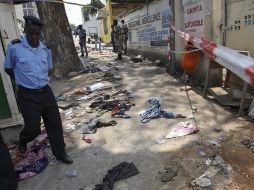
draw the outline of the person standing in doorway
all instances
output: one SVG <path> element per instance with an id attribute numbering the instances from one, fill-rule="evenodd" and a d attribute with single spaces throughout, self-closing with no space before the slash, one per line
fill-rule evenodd
<path id="1" fill-rule="evenodd" d="M 124 54 L 127 54 L 127 48 L 128 34 L 128 29 L 127 25 L 126 25 L 124 20 L 121 20 L 121 34 L 123 45 Z"/>
<path id="2" fill-rule="evenodd" d="M 84 57 L 84 49 L 85 47 L 86 57 L 88 57 L 88 54 L 86 44 L 86 30 L 82 28 L 84 27 L 81 25 L 80 24 L 77 28 L 75 36 L 75 39 L 78 34 L 79 38 L 79 42 L 81 50 L 81 54 L 82 52 L 81 56 Z"/>
<path id="3" fill-rule="evenodd" d="M 63 133 L 62 123 L 55 97 L 49 85 L 49 79 L 48 72 L 53 68 L 52 61 L 52 56 L 50 48 L 45 44 L 40 41 L 40 39 L 43 23 L 38 18 L 31 16 L 25 16 L 25 36 L 20 40 L 13 40 L 8 46 L 4 63 L 5 71 L 11 78 L 15 80 L 18 87 L 18 102 L 24 121 L 24 127 L 20 134 L 18 149 L 21 154 L 25 155 L 27 148 L 27 143 L 31 141 L 41 133 L 40 125 L 42 116 L 53 154 L 56 158 L 66 164 L 72 164 L 73 160 L 66 154 Z"/>

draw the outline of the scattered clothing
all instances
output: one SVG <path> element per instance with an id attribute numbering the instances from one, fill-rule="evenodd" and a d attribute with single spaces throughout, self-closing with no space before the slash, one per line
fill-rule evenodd
<path id="1" fill-rule="evenodd" d="M 90 108 L 96 108 L 98 109 L 112 111 L 113 109 L 113 108 L 120 104 L 125 104 L 125 105 L 127 112 L 130 108 L 132 106 L 128 103 L 126 102 L 128 101 L 114 100 L 97 100 L 96 102 L 96 100 L 92 102 L 90 106 Z M 125 102 L 127 103 L 122 103 Z"/>
<path id="2" fill-rule="evenodd" d="M 127 108 L 126 104 L 122 103 L 119 104 L 113 107 L 111 114 L 112 117 L 121 118 L 129 118 L 131 117 L 125 114 L 127 113 L 124 113 L 128 110 L 128 106 Z"/>
<path id="3" fill-rule="evenodd" d="M 82 140 L 89 144 L 93 143 L 91 142 L 93 141 L 89 138 L 86 138 L 85 134 L 82 138 Z"/>
<path id="4" fill-rule="evenodd" d="M 110 170 L 108 172 L 106 176 L 104 177 L 103 182 L 102 184 L 99 184 L 95 186 L 94 190 L 113 190 L 113 186 L 115 182 L 129 178 L 138 174 L 139 174 L 139 172 L 137 168 L 133 163 L 124 162 L 114 167 Z"/>
<path id="5" fill-rule="evenodd" d="M 113 63 L 111 62 L 104 64 L 102 64 L 94 62 L 86 62 L 88 63 L 84 63 L 83 66 L 82 72 L 85 73 L 89 73 L 104 72 L 108 72 L 112 70 L 116 70 L 116 66 L 114 62 Z"/>
<path id="6" fill-rule="evenodd" d="M 100 120 L 96 119 L 92 119 L 88 122 L 85 122 L 81 128 L 81 133 L 84 134 L 92 134 L 97 132 L 97 128 L 107 127 L 109 126 L 113 126 L 117 124 L 117 122 L 113 120 L 109 122 L 101 122 Z"/>
<path id="7" fill-rule="evenodd" d="M 125 114 L 123 115 L 119 115 L 111 116 L 114 118 L 123 118 L 127 119 L 131 117 L 131 116 Z"/>
<path id="8" fill-rule="evenodd" d="M 60 95 L 56 97 L 56 101 L 58 102 L 61 101 L 65 101 L 65 97 L 62 95 Z"/>
<path id="9" fill-rule="evenodd" d="M 47 138 L 46 135 L 40 135 L 39 138 L 41 136 L 45 138 L 40 142 L 34 141 L 33 144 L 28 150 L 25 156 L 25 158 L 19 157 L 21 156 L 17 154 L 16 158 L 13 159 L 14 165 L 15 163 L 14 170 L 15 172 L 18 177 L 19 180 L 23 180 L 29 178 L 38 174 L 45 170 L 49 163 L 48 152 L 49 147 L 49 143 Z"/>
<path id="10" fill-rule="evenodd" d="M 194 126 L 192 126 L 194 125 L 188 122 L 181 122 L 179 123 L 167 134 L 166 138 L 168 139 L 172 138 L 179 137 L 191 134 L 199 131 L 199 129 Z"/>
<path id="11" fill-rule="evenodd" d="M 148 102 L 148 109 L 140 114 L 140 121 L 143 123 L 149 122 L 151 119 L 160 118 L 170 118 L 185 117 L 180 114 L 177 114 L 172 112 L 168 112 L 161 109 L 160 100 L 158 97 L 150 97 L 147 102 Z"/>

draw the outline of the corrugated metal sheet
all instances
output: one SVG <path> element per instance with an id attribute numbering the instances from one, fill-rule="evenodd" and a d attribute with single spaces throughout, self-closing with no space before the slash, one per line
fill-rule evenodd
<path id="1" fill-rule="evenodd" d="M 111 0 L 112 3 L 145 3 L 148 1 L 146 0 Z M 149 3 L 153 1 L 154 0 L 148 0 Z"/>
<path id="2" fill-rule="evenodd" d="M 30 2 L 32 2 L 32 0 L 31 1 L 27 0 L 0 0 L 0 3 L 9 3 L 20 4 Z"/>

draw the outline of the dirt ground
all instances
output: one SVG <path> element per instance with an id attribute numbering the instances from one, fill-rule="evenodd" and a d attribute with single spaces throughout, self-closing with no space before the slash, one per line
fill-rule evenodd
<path id="1" fill-rule="evenodd" d="M 164 68 L 157 67 L 148 62 L 138 63 L 130 62 L 129 56 L 124 56 L 124 61 L 117 61 L 117 75 L 121 76 L 123 80 L 117 83 L 121 88 L 133 91 L 136 104 L 128 113 L 131 117 L 130 119 L 116 118 L 117 126 L 98 129 L 97 134 L 85 135 L 93 140 L 90 145 L 82 141 L 82 135 L 77 130 L 69 131 L 65 130 L 65 136 L 68 154 L 75 160 L 72 165 L 57 164 L 48 166 L 41 174 L 19 183 L 19 190 L 66 190 L 93 189 L 94 185 L 101 183 L 103 178 L 109 169 L 124 161 L 133 162 L 139 170 L 139 174 L 128 179 L 115 183 L 114 190 L 175 190 L 202 189 L 201 187 L 191 185 L 192 180 L 202 175 L 209 167 L 205 161 L 219 155 L 233 168 L 229 174 L 219 173 L 211 177 L 212 185 L 203 189 L 215 190 L 250 190 L 254 189 L 254 154 L 241 143 L 241 139 L 244 134 L 254 138 L 254 125 L 246 118 L 238 118 L 232 113 L 224 109 L 213 98 L 204 99 L 199 88 L 194 87 L 188 92 L 178 90 L 185 85 L 166 73 Z M 187 116 L 193 113 L 187 97 L 187 92 L 193 105 L 197 107 L 195 114 L 196 124 L 200 130 L 198 133 L 167 140 L 164 144 L 156 144 L 156 139 L 167 134 L 177 123 L 187 119 L 156 119 L 144 124 L 139 121 L 138 113 L 147 107 L 146 100 L 152 96 L 160 97 L 162 106 L 164 110 L 181 113 Z M 102 73 L 88 73 L 78 75 L 68 80 L 52 81 L 51 86 L 56 96 L 66 92 L 93 84 L 101 77 Z M 81 114 L 69 122 L 62 113 L 64 130 L 67 124 L 80 120 L 96 118 L 96 113 L 86 113 L 84 108 L 78 106 L 72 109 Z M 105 57 L 101 57 L 94 54 L 83 60 L 84 64 L 91 61 L 105 63 L 114 61 L 116 55 L 112 54 Z M 161 182 L 161 174 L 166 168 L 171 167 L 178 175 L 167 182 Z M 17 137 L 17 133 L 19 129 L 4 131 L 6 141 Z M 217 146 L 209 145 L 208 140 L 215 140 L 222 135 L 226 138 Z M 65 176 L 65 171 L 78 170 L 78 176 L 71 178 Z M 111 120 L 109 112 L 98 118 L 102 120 Z M 208 156 L 201 156 L 197 151 L 205 151 Z"/>

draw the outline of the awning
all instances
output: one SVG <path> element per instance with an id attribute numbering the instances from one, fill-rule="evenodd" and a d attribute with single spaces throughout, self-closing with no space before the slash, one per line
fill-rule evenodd
<path id="1" fill-rule="evenodd" d="M 34 2 L 31 0 L 32 1 L 26 0 L 0 0 L 0 3 L 7 3 L 20 4 L 30 2 Z"/>
<path id="2" fill-rule="evenodd" d="M 115 0 L 111 0 L 111 3 L 126 3 L 124 4 L 129 3 L 137 3 L 146 4 L 147 2 L 148 1 L 149 4 L 151 2 L 155 0 Z"/>

